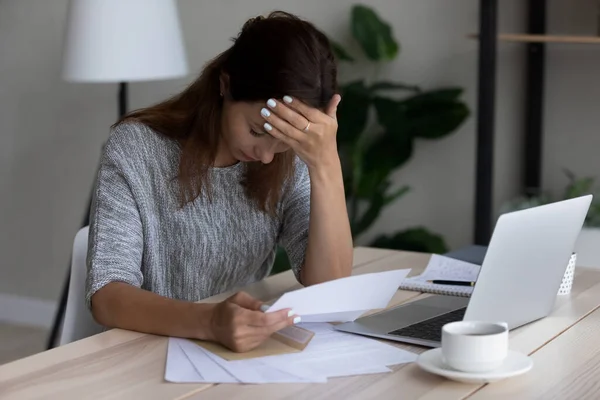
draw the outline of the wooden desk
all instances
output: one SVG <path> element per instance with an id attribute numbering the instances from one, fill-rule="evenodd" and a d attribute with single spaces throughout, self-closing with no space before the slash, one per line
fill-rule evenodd
<path id="1" fill-rule="evenodd" d="M 600 398 L 600 388 L 595 379 L 600 369 L 600 339 L 597 334 L 600 324 L 600 271 L 582 268 L 577 268 L 575 282 L 571 296 L 559 298 L 554 311 L 549 317 L 511 332 L 510 348 L 533 355 L 535 365 L 533 370 L 523 376 L 484 386 L 457 383 L 426 373 L 413 364 L 396 366 L 393 373 L 331 379 L 326 384 L 219 385 L 197 384 L 171 384 L 163 380 L 166 355 L 167 338 L 116 329 L 14 362 L 0 366 L 0 399 L 84 399 L 88 398 L 161 399 L 273 399 L 304 398 L 313 400 L 338 398 L 351 399 L 376 398 L 412 399 L 517 398 Z M 411 276 L 420 273 L 430 257 L 426 254 L 362 248 L 356 248 L 355 253 L 355 274 L 402 268 L 412 268 Z M 290 272 L 285 272 L 243 289 L 262 300 L 269 300 L 299 286 Z M 425 296 L 416 292 L 398 291 L 392 300 L 391 306 Z M 425 350 L 414 346 L 395 344 L 400 347 L 417 352 Z M 205 301 L 219 301 L 229 296 L 230 291 Z"/>

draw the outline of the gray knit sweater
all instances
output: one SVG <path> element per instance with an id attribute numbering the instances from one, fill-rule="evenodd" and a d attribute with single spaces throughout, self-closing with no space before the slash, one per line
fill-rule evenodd
<path id="1" fill-rule="evenodd" d="M 202 196 L 183 208 L 179 207 L 176 177 L 181 148 L 176 142 L 157 133 L 140 123 L 126 123 L 111 132 L 102 156 L 91 209 L 87 268 L 86 301 L 89 308 L 91 296 L 109 282 L 124 282 L 170 298 L 195 301 L 263 279 L 270 273 L 278 243 L 286 249 L 297 278 L 304 259 L 307 243 L 310 200 L 310 182 L 306 165 L 297 159 L 293 188 L 282 198 L 277 218 L 258 211 L 246 198 L 240 180 L 243 176 L 245 163 L 241 163 L 228 167 L 210 169 L 210 178 L 213 197 L 212 202 Z"/>

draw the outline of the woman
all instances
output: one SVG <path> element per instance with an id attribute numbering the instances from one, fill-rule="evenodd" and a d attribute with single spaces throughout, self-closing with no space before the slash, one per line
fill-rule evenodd
<path id="1" fill-rule="evenodd" d="M 306 286 L 350 275 L 352 263 L 352 241 L 345 201 L 341 167 L 336 146 L 336 108 L 341 98 L 336 91 L 336 66 L 326 37 L 309 23 L 280 11 L 263 18 L 248 20 L 232 46 L 207 65 L 198 80 L 181 93 L 160 104 L 132 113 L 114 125 L 103 155 L 92 206 L 88 259 L 87 302 L 96 320 L 103 325 L 163 335 L 211 340 L 240 352 L 255 348 L 274 332 L 298 321 L 291 309 L 270 313 L 261 312 L 261 302 L 241 292 L 218 304 L 200 304 L 195 301 L 263 279 L 269 274 L 278 244 L 285 247 L 297 280 Z"/>

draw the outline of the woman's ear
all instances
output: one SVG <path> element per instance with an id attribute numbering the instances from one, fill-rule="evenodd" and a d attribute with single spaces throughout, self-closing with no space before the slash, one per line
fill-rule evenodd
<path id="1" fill-rule="evenodd" d="M 223 72 L 220 76 L 220 93 L 221 97 L 223 97 L 228 98 L 229 90 L 229 75 Z"/>

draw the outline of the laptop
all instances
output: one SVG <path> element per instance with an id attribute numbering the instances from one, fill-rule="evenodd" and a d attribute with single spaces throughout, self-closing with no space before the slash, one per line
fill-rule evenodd
<path id="1" fill-rule="evenodd" d="M 503 214 L 497 221 L 473 291 L 470 298 L 440 295 L 433 295 L 346 323 L 333 326 L 335 330 L 430 347 L 439 347 L 441 343 L 441 329 L 444 324 L 462 320 L 504 321 L 511 330 L 547 316 L 553 309 L 561 282 L 592 200 L 592 194 L 580 197 Z"/>

